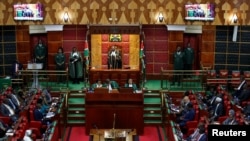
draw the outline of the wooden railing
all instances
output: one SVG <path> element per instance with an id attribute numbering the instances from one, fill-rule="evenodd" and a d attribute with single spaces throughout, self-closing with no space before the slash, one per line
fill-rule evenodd
<path id="1" fill-rule="evenodd" d="M 164 89 L 169 89 L 167 82 L 173 82 L 175 76 L 179 76 L 180 78 L 181 86 L 184 87 L 184 83 L 183 82 L 187 83 L 185 84 L 190 84 L 191 88 L 192 86 L 191 84 L 194 82 L 200 82 L 202 89 L 206 83 L 207 70 L 163 70 L 165 69 L 161 68 L 161 88 Z M 166 82 L 164 88 L 164 81 Z"/>
<path id="2" fill-rule="evenodd" d="M 62 76 L 64 79 L 65 77 L 65 87 L 68 87 L 68 80 L 69 82 L 68 71 L 66 70 L 61 71 L 55 70 L 20 70 L 19 79 L 22 79 L 23 81 L 23 83 L 27 84 L 28 89 L 29 88 L 32 88 L 33 83 L 31 82 L 34 82 L 34 79 L 37 79 L 38 82 L 45 82 L 46 84 L 47 87 L 48 85 L 48 83 L 51 82 L 57 82 L 57 77 Z M 57 87 L 56 85 L 52 87 Z"/>

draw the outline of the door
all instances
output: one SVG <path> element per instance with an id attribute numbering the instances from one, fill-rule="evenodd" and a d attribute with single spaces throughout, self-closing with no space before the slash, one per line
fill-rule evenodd
<path id="1" fill-rule="evenodd" d="M 201 42 L 200 38 L 201 36 L 202 35 L 198 34 L 185 33 L 184 36 L 183 41 L 184 39 L 183 44 L 184 48 L 186 47 L 189 42 L 191 45 L 191 47 L 193 47 L 195 55 L 194 54 L 194 58 L 193 69 L 195 70 L 199 70 L 200 68 L 200 54 Z"/>
<path id="2" fill-rule="evenodd" d="M 41 33 L 43 34 L 31 34 L 30 37 L 30 49 L 31 57 L 30 59 L 33 63 L 35 58 L 34 56 L 34 52 L 35 46 L 39 43 L 37 42 L 41 39 L 43 44 L 47 46 L 48 48 L 47 43 L 47 34 L 45 33 Z M 48 61 L 47 59 L 47 62 L 45 68 L 46 69 L 47 69 Z M 48 57 L 48 54 L 47 55 Z"/>

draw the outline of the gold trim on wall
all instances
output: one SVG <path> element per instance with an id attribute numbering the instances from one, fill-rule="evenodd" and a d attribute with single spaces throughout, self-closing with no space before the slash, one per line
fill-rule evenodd
<path id="1" fill-rule="evenodd" d="M 91 68 L 101 69 L 102 67 L 102 54 L 101 50 L 102 48 L 101 44 L 102 42 L 101 38 L 101 34 L 92 34 L 91 37 L 91 58 L 90 62 L 91 64 Z"/>
<path id="2" fill-rule="evenodd" d="M 91 34 L 91 58 L 90 62 L 91 64 L 91 68 L 100 69 L 102 69 L 102 55 L 103 57 L 102 50 L 102 46 L 101 34 Z M 129 34 L 129 57 L 128 55 L 129 62 L 128 66 L 132 69 L 139 69 L 139 56 L 140 44 L 140 40 L 139 35 L 135 34 L 131 34 L 130 36 Z M 123 66 L 124 68 L 124 65 Z"/>

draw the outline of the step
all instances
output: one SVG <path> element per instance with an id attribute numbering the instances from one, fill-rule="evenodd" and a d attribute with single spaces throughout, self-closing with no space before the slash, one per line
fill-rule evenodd
<path id="1" fill-rule="evenodd" d="M 162 124 L 162 121 L 160 120 L 144 120 L 144 124 L 149 125 L 154 124 L 158 124 L 156 125 Z"/>
<path id="2" fill-rule="evenodd" d="M 77 104 L 77 103 L 81 104 L 85 104 L 85 100 L 86 99 L 77 97 L 75 98 L 69 98 L 68 100 L 68 104 Z"/>
<path id="3" fill-rule="evenodd" d="M 68 111 L 85 111 L 85 108 L 83 107 L 73 107 L 69 106 Z M 79 105 L 78 103 L 77 105 Z"/>
<path id="4" fill-rule="evenodd" d="M 75 110 L 77 111 L 68 111 L 68 114 L 85 114 L 85 111 L 79 111 Z"/>
<path id="5" fill-rule="evenodd" d="M 161 114 L 162 112 L 158 110 L 159 111 L 154 111 L 150 110 L 146 111 L 144 109 L 144 114 Z"/>
<path id="6" fill-rule="evenodd" d="M 70 98 L 75 97 L 85 97 L 85 93 L 70 93 L 69 96 Z"/>
<path id="7" fill-rule="evenodd" d="M 145 98 L 150 97 L 160 97 L 160 93 L 144 93 L 144 97 L 147 97 Z"/>
<path id="8" fill-rule="evenodd" d="M 160 106 L 156 107 L 154 107 L 144 106 L 144 111 L 161 111 L 161 107 Z"/>
<path id="9" fill-rule="evenodd" d="M 160 98 L 149 97 L 151 98 L 144 97 L 144 104 L 149 103 L 156 103 L 161 104 L 161 98 L 159 97 Z"/>
<path id="10" fill-rule="evenodd" d="M 83 104 L 68 104 L 68 108 L 84 108 L 86 106 Z"/>
<path id="11" fill-rule="evenodd" d="M 145 117 L 162 117 L 162 115 L 158 113 L 148 113 L 143 115 Z"/>
<path id="12" fill-rule="evenodd" d="M 81 120 L 77 119 L 79 120 L 74 119 L 76 120 L 68 120 L 67 123 L 71 125 L 74 124 L 85 124 L 85 120 L 83 119 Z"/>
<path id="13" fill-rule="evenodd" d="M 162 106 L 158 103 L 147 103 L 145 104 L 144 102 L 144 108 L 150 108 L 148 107 L 154 108 L 152 107 L 159 108 Z"/>
<path id="14" fill-rule="evenodd" d="M 68 116 L 68 118 L 75 117 L 85 117 L 85 114 L 81 113 L 75 113 L 73 114 L 68 114 L 67 118 Z"/>

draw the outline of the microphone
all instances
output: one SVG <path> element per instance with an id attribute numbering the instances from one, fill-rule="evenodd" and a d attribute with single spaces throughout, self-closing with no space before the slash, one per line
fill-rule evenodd
<path id="1" fill-rule="evenodd" d="M 96 124 L 91 125 L 98 131 L 98 128 Z"/>
<path id="2" fill-rule="evenodd" d="M 115 128 L 115 124 L 116 114 L 114 112 L 114 116 L 113 125 L 113 130 Z"/>
<path id="3" fill-rule="evenodd" d="M 93 126 L 96 130 L 97 133 L 99 137 L 99 141 L 100 141 L 100 135 L 99 130 L 96 124 L 93 125 Z"/>

